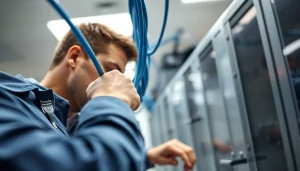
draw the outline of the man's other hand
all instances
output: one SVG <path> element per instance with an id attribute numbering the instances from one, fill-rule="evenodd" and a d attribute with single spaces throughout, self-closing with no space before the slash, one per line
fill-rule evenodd
<path id="1" fill-rule="evenodd" d="M 189 146 L 184 144 L 176 139 L 173 139 L 161 145 L 152 148 L 148 150 L 147 155 L 148 159 L 152 164 L 165 165 L 171 165 L 175 166 L 179 163 L 178 162 L 175 157 L 180 157 L 184 162 L 184 169 L 187 170 L 192 170 L 196 161 L 196 156 L 194 150 Z"/>

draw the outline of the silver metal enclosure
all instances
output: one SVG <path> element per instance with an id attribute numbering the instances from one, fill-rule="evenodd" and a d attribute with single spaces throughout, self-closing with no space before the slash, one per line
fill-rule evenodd
<path id="1" fill-rule="evenodd" d="M 195 170 L 200 171 L 295 171 L 300 170 L 300 131 L 299 126 L 300 116 L 299 112 L 300 100 L 300 71 L 298 76 L 298 62 L 300 65 L 300 0 L 235 0 L 218 20 L 197 47 L 192 54 L 175 75 L 156 102 L 154 111 L 151 115 L 151 129 L 154 146 L 171 139 L 176 138 L 194 148 L 198 159 Z M 156 170 L 183 170 L 183 165 L 182 161 L 177 167 L 169 167 L 158 166 Z"/>

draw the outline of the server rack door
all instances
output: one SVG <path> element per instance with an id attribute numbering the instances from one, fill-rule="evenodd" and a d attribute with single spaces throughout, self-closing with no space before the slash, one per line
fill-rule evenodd
<path id="1" fill-rule="evenodd" d="M 296 112 L 298 123 L 300 120 L 299 108 L 300 106 L 300 16 L 300 0 L 291 0 L 285 1 L 273 0 L 273 11 L 276 18 L 278 28 L 282 47 L 282 53 L 286 59 L 288 65 L 288 69 L 291 83 L 292 83 L 293 93 L 296 101 L 297 113 Z"/>
<path id="2" fill-rule="evenodd" d="M 185 85 L 189 110 L 190 119 L 188 123 L 191 127 L 194 147 L 195 152 L 198 160 L 197 161 L 196 166 L 199 171 L 216 171 L 212 144 L 211 142 L 211 138 L 208 124 L 207 113 L 205 109 L 204 97 L 203 90 L 202 82 L 200 81 L 201 77 L 198 62 L 196 58 L 194 63 L 194 61 L 191 63 L 192 65 L 184 74 Z"/>
<path id="3" fill-rule="evenodd" d="M 226 45 L 226 40 L 223 28 L 218 32 L 213 41 L 213 45 L 215 52 L 219 78 L 220 78 L 220 85 L 225 104 L 226 114 L 228 122 L 231 137 L 232 141 L 232 156 L 228 160 L 236 161 L 246 159 L 247 153 L 246 143 L 245 138 L 242 120 L 241 118 L 240 111 L 241 111 L 238 105 L 238 102 L 234 84 L 234 77 L 236 77 L 236 73 L 233 73 L 228 52 Z M 248 163 L 242 163 L 232 166 L 235 171 L 249 171 L 250 169 Z"/>
<path id="4" fill-rule="evenodd" d="M 177 81 L 174 84 L 172 88 L 171 93 L 172 100 L 171 105 L 173 106 L 175 119 L 176 121 L 176 126 L 178 135 L 178 139 L 184 143 L 188 145 L 193 146 L 191 132 L 190 128 L 188 124 L 189 120 L 190 120 L 188 111 L 187 104 L 185 96 L 185 92 L 184 79 L 183 81 L 182 77 L 179 77 Z"/>
<path id="5" fill-rule="evenodd" d="M 275 71 L 278 77 L 285 114 L 288 129 L 287 133 L 290 138 L 290 142 L 292 145 L 292 157 L 288 160 L 294 161 L 296 169 L 294 170 L 300 170 L 300 125 L 299 127 L 300 119 L 300 95 L 299 86 L 300 48 L 300 20 L 299 16 L 300 12 L 300 0 L 287 0 L 283 1 L 277 0 L 267 0 L 265 1 L 259 1 L 262 5 L 264 12 L 264 16 L 266 19 L 266 26 L 269 36 L 273 59 L 275 64 Z"/>
<path id="6" fill-rule="evenodd" d="M 276 108 L 270 79 L 261 37 L 257 19 L 256 17 L 257 13 L 255 8 L 251 7 L 238 21 L 237 23 L 232 23 L 232 35 L 236 57 L 236 62 L 238 67 L 244 100 L 245 101 L 246 111 L 250 128 L 256 160 L 257 170 L 262 171 L 279 171 L 288 170 L 283 144 Z"/>
<path id="7" fill-rule="evenodd" d="M 230 167 L 225 167 L 219 163 L 220 160 L 232 157 L 231 154 L 232 146 L 228 126 L 224 105 L 223 98 L 220 90 L 219 81 L 215 60 L 215 52 L 211 47 L 209 51 L 200 57 L 201 59 L 200 64 L 200 68 L 202 77 L 204 93 L 205 101 L 207 107 L 207 111 L 208 115 L 212 138 L 212 143 L 214 147 L 215 151 L 216 166 L 218 171 L 230 171 L 233 169 Z"/>
<path id="8" fill-rule="evenodd" d="M 182 77 L 180 75 L 172 86 L 170 96 L 171 101 L 170 105 L 173 109 L 176 125 L 177 138 L 182 142 L 190 146 L 193 146 L 191 130 L 188 124 L 189 119 L 189 115 L 185 95 L 185 90 L 184 81 Z M 180 160 L 178 168 L 180 170 L 182 170 L 184 166 L 182 161 Z"/>

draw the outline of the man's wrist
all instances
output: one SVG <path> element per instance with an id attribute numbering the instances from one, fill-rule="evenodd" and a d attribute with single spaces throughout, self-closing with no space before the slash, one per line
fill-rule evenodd
<path id="1" fill-rule="evenodd" d="M 146 152 L 146 169 L 153 168 L 155 165 L 152 163 L 148 154 L 148 152 L 149 148 Z"/>

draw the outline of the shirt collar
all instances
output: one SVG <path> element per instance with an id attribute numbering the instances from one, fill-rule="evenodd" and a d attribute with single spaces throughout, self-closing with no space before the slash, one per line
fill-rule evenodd
<path id="1" fill-rule="evenodd" d="M 21 75 L 13 76 L 3 72 L 0 72 L 0 87 L 4 88 L 4 89 L 13 93 L 18 93 L 25 94 L 31 92 L 29 91 L 39 90 L 44 91 L 49 89 L 40 85 L 39 82 L 34 79 L 30 78 L 31 79 L 24 79 Z M 66 125 L 68 115 L 69 107 L 69 102 L 65 99 L 54 93 L 53 93 L 55 104 L 55 114 L 60 121 L 65 125 Z"/>

